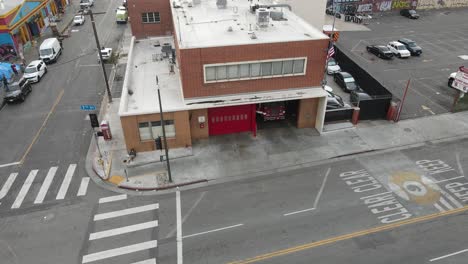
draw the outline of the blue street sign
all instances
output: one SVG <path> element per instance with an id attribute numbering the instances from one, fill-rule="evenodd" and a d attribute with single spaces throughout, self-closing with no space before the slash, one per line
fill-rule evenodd
<path id="1" fill-rule="evenodd" d="M 94 105 L 82 105 L 80 106 L 81 110 L 90 111 L 96 110 L 96 106 Z"/>

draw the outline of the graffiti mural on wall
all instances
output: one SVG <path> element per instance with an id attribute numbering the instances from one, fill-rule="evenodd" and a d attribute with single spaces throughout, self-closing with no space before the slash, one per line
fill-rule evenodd
<path id="1" fill-rule="evenodd" d="M 467 7 L 468 5 L 468 0 L 418 0 L 417 8 L 419 9 L 423 9 L 444 8 L 450 8 L 463 7 Z"/>
<path id="2" fill-rule="evenodd" d="M 390 11 L 392 8 L 392 0 L 388 0 L 386 1 L 382 1 L 378 3 L 376 3 L 377 7 L 377 11 L 383 12 L 386 11 Z"/>
<path id="3" fill-rule="evenodd" d="M 372 12 L 373 6 L 372 4 L 362 4 L 358 6 L 357 11 L 358 12 Z"/>

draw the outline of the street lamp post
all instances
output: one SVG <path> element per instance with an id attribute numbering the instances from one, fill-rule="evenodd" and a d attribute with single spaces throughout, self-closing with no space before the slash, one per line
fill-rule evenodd
<path id="1" fill-rule="evenodd" d="M 158 98 L 159 102 L 160 114 L 161 123 L 163 135 L 164 142 L 164 146 L 166 159 L 168 172 L 169 182 L 172 182 L 172 178 L 171 173 L 170 164 L 168 152 L 168 148 L 165 130 L 165 121 L 164 121 L 162 105 L 160 93 L 158 77 L 156 75 L 156 79 Z"/>
<path id="2" fill-rule="evenodd" d="M 101 64 L 104 77 L 106 85 L 106 89 L 109 103 L 113 102 L 112 101 L 112 98 L 107 75 L 105 68 L 104 62 L 102 57 L 101 48 L 99 41 L 94 18 L 92 10 L 89 8 L 87 8 L 87 9 L 89 13 L 92 25 L 93 31 L 94 34 L 97 47 L 100 60 L 100 64 Z"/>

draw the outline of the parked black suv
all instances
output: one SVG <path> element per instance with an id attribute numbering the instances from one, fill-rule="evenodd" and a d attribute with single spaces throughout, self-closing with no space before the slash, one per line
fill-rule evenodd
<path id="1" fill-rule="evenodd" d="M 410 51 L 411 55 L 416 56 L 418 56 L 422 54 L 422 48 L 415 43 L 415 42 L 411 40 L 406 38 L 402 38 L 397 41 L 401 43 Z"/>
<path id="2" fill-rule="evenodd" d="M 342 90 L 348 93 L 354 90 L 358 90 L 360 89 L 352 75 L 346 72 L 338 72 L 334 74 L 334 81 L 340 86 Z"/>
<path id="3" fill-rule="evenodd" d="M 409 9 L 403 9 L 400 11 L 400 15 L 407 17 L 411 19 L 417 19 L 419 18 L 419 14 L 417 14 L 415 10 Z"/>
<path id="4" fill-rule="evenodd" d="M 8 103 L 16 102 L 18 101 L 23 102 L 28 94 L 32 91 L 32 86 L 28 80 L 23 78 L 18 81 L 7 85 L 9 90 L 6 94 L 4 98 L 4 100 Z"/>
<path id="5" fill-rule="evenodd" d="M 387 59 L 392 59 L 394 55 L 393 54 L 388 47 L 381 45 L 368 45 L 366 48 L 368 52 L 375 54 L 377 57 Z"/>

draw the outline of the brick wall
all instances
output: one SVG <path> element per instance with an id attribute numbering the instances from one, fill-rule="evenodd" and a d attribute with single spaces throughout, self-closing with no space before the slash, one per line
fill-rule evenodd
<path id="1" fill-rule="evenodd" d="M 147 114 L 149 115 L 127 116 L 120 117 L 127 150 L 128 152 L 133 148 L 138 152 L 155 150 L 155 144 L 153 140 L 140 141 L 140 138 L 138 125 L 140 122 L 157 121 L 161 120 L 159 114 Z M 168 138 L 167 140 L 169 148 L 177 148 L 191 146 L 191 139 L 189 117 L 189 111 L 181 111 L 177 112 L 164 113 L 164 120 L 174 120 L 176 134 L 176 138 Z"/>
<path id="2" fill-rule="evenodd" d="M 128 0 L 128 8 L 130 19 L 132 34 L 138 39 L 153 36 L 158 36 L 171 35 L 173 31 L 173 26 L 172 17 L 169 0 Z M 160 12 L 160 23 L 142 23 L 142 14 L 148 12 Z"/>
<path id="3" fill-rule="evenodd" d="M 178 50 L 180 68 L 184 97 L 188 98 L 243 93 L 259 91 L 265 91 L 315 86 L 320 86 L 323 77 L 326 57 L 326 50 L 328 43 L 327 39 L 316 40 L 281 43 L 259 44 L 251 45 L 231 46 L 207 48 L 187 49 L 182 49 Z M 285 58 L 292 58 L 294 57 L 307 57 L 307 68 L 305 76 L 295 76 L 289 77 L 269 78 L 257 80 L 247 80 L 204 84 L 203 77 L 203 65 L 217 63 L 250 61 L 255 60 L 263 60 Z"/>

